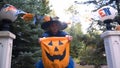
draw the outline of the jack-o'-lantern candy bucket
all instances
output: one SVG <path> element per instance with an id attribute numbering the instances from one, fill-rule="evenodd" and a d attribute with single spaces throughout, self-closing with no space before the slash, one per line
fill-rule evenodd
<path id="1" fill-rule="evenodd" d="M 17 18 L 17 12 L 18 12 L 16 8 L 12 5 L 8 4 L 6 4 L 1 8 L 0 9 L 0 21 L 4 19 L 6 19 L 12 21 L 12 22 L 16 20 Z"/>
<path id="2" fill-rule="evenodd" d="M 67 38 L 65 37 L 49 37 L 47 38 L 41 38 L 40 45 L 41 43 L 42 55 L 42 59 L 44 67 L 45 68 L 66 68 L 68 66 L 69 62 L 69 54 L 70 56 L 69 51 L 69 42 Z"/>

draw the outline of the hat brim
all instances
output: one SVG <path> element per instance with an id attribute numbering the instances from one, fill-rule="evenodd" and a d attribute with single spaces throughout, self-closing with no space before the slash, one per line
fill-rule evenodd
<path id="1" fill-rule="evenodd" d="M 59 26 L 60 30 L 65 30 L 63 29 L 67 28 L 67 23 L 64 23 L 63 21 L 63 23 L 57 20 L 53 20 L 55 21 L 51 21 L 45 22 L 41 24 L 41 28 L 45 30 L 48 30 L 49 26 L 54 23 L 57 23 Z"/>

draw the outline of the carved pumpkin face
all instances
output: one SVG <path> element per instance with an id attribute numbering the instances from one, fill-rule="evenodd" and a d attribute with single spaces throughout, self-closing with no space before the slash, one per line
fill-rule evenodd
<path id="1" fill-rule="evenodd" d="M 66 68 L 68 66 L 69 60 L 69 43 L 67 39 L 68 38 L 62 37 L 51 37 L 47 38 L 42 38 L 41 41 L 42 54 L 42 58 L 43 62 L 45 68 Z"/>

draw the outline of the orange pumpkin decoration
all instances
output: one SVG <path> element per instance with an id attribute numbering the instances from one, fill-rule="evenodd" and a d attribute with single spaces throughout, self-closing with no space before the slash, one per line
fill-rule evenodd
<path id="1" fill-rule="evenodd" d="M 67 38 L 65 37 L 50 37 L 46 38 L 41 38 L 41 43 L 42 53 L 42 57 L 44 68 L 66 68 L 68 66 L 69 62 L 69 42 Z"/>
<path id="2" fill-rule="evenodd" d="M 120 25 L 119 25 L 115 27 L 116 32 L 117 31 L 120 31 Z"/>
<path id="3" fill-rule="evenodd" d="M 23 15 L 23 17 L 22 17 L 25 21 L 29 21 L 33 19 L 34 15 L 30 13 L 25 13 L 27 14 Z"/>
<path id="4" fill-rule="evenodd" d="M 46 22 L 50 21 L 50 16 L 44 16 L 43 21 Z"/>

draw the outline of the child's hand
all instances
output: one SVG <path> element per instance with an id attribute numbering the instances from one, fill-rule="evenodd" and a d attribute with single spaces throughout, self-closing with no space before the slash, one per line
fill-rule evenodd
<path id="1" fill-rule="evenodd" d="M 41 38 L 39 38 L 38 40 L 39 44 L 41 42 Z"/>
<path id="2" fill-rule="evenodd" d="M 69 35 L 66 35 L 66 36 L 70 42 L 71 40 L 72 42 L 73 37 Z"/>
<path id="3" fill-rule="evenodd" d="M 39 44 L 41 42 L 41 38 L 39 38 L 38 40 Z M 42 37 L 45 38 L 47 37 Z"/>

